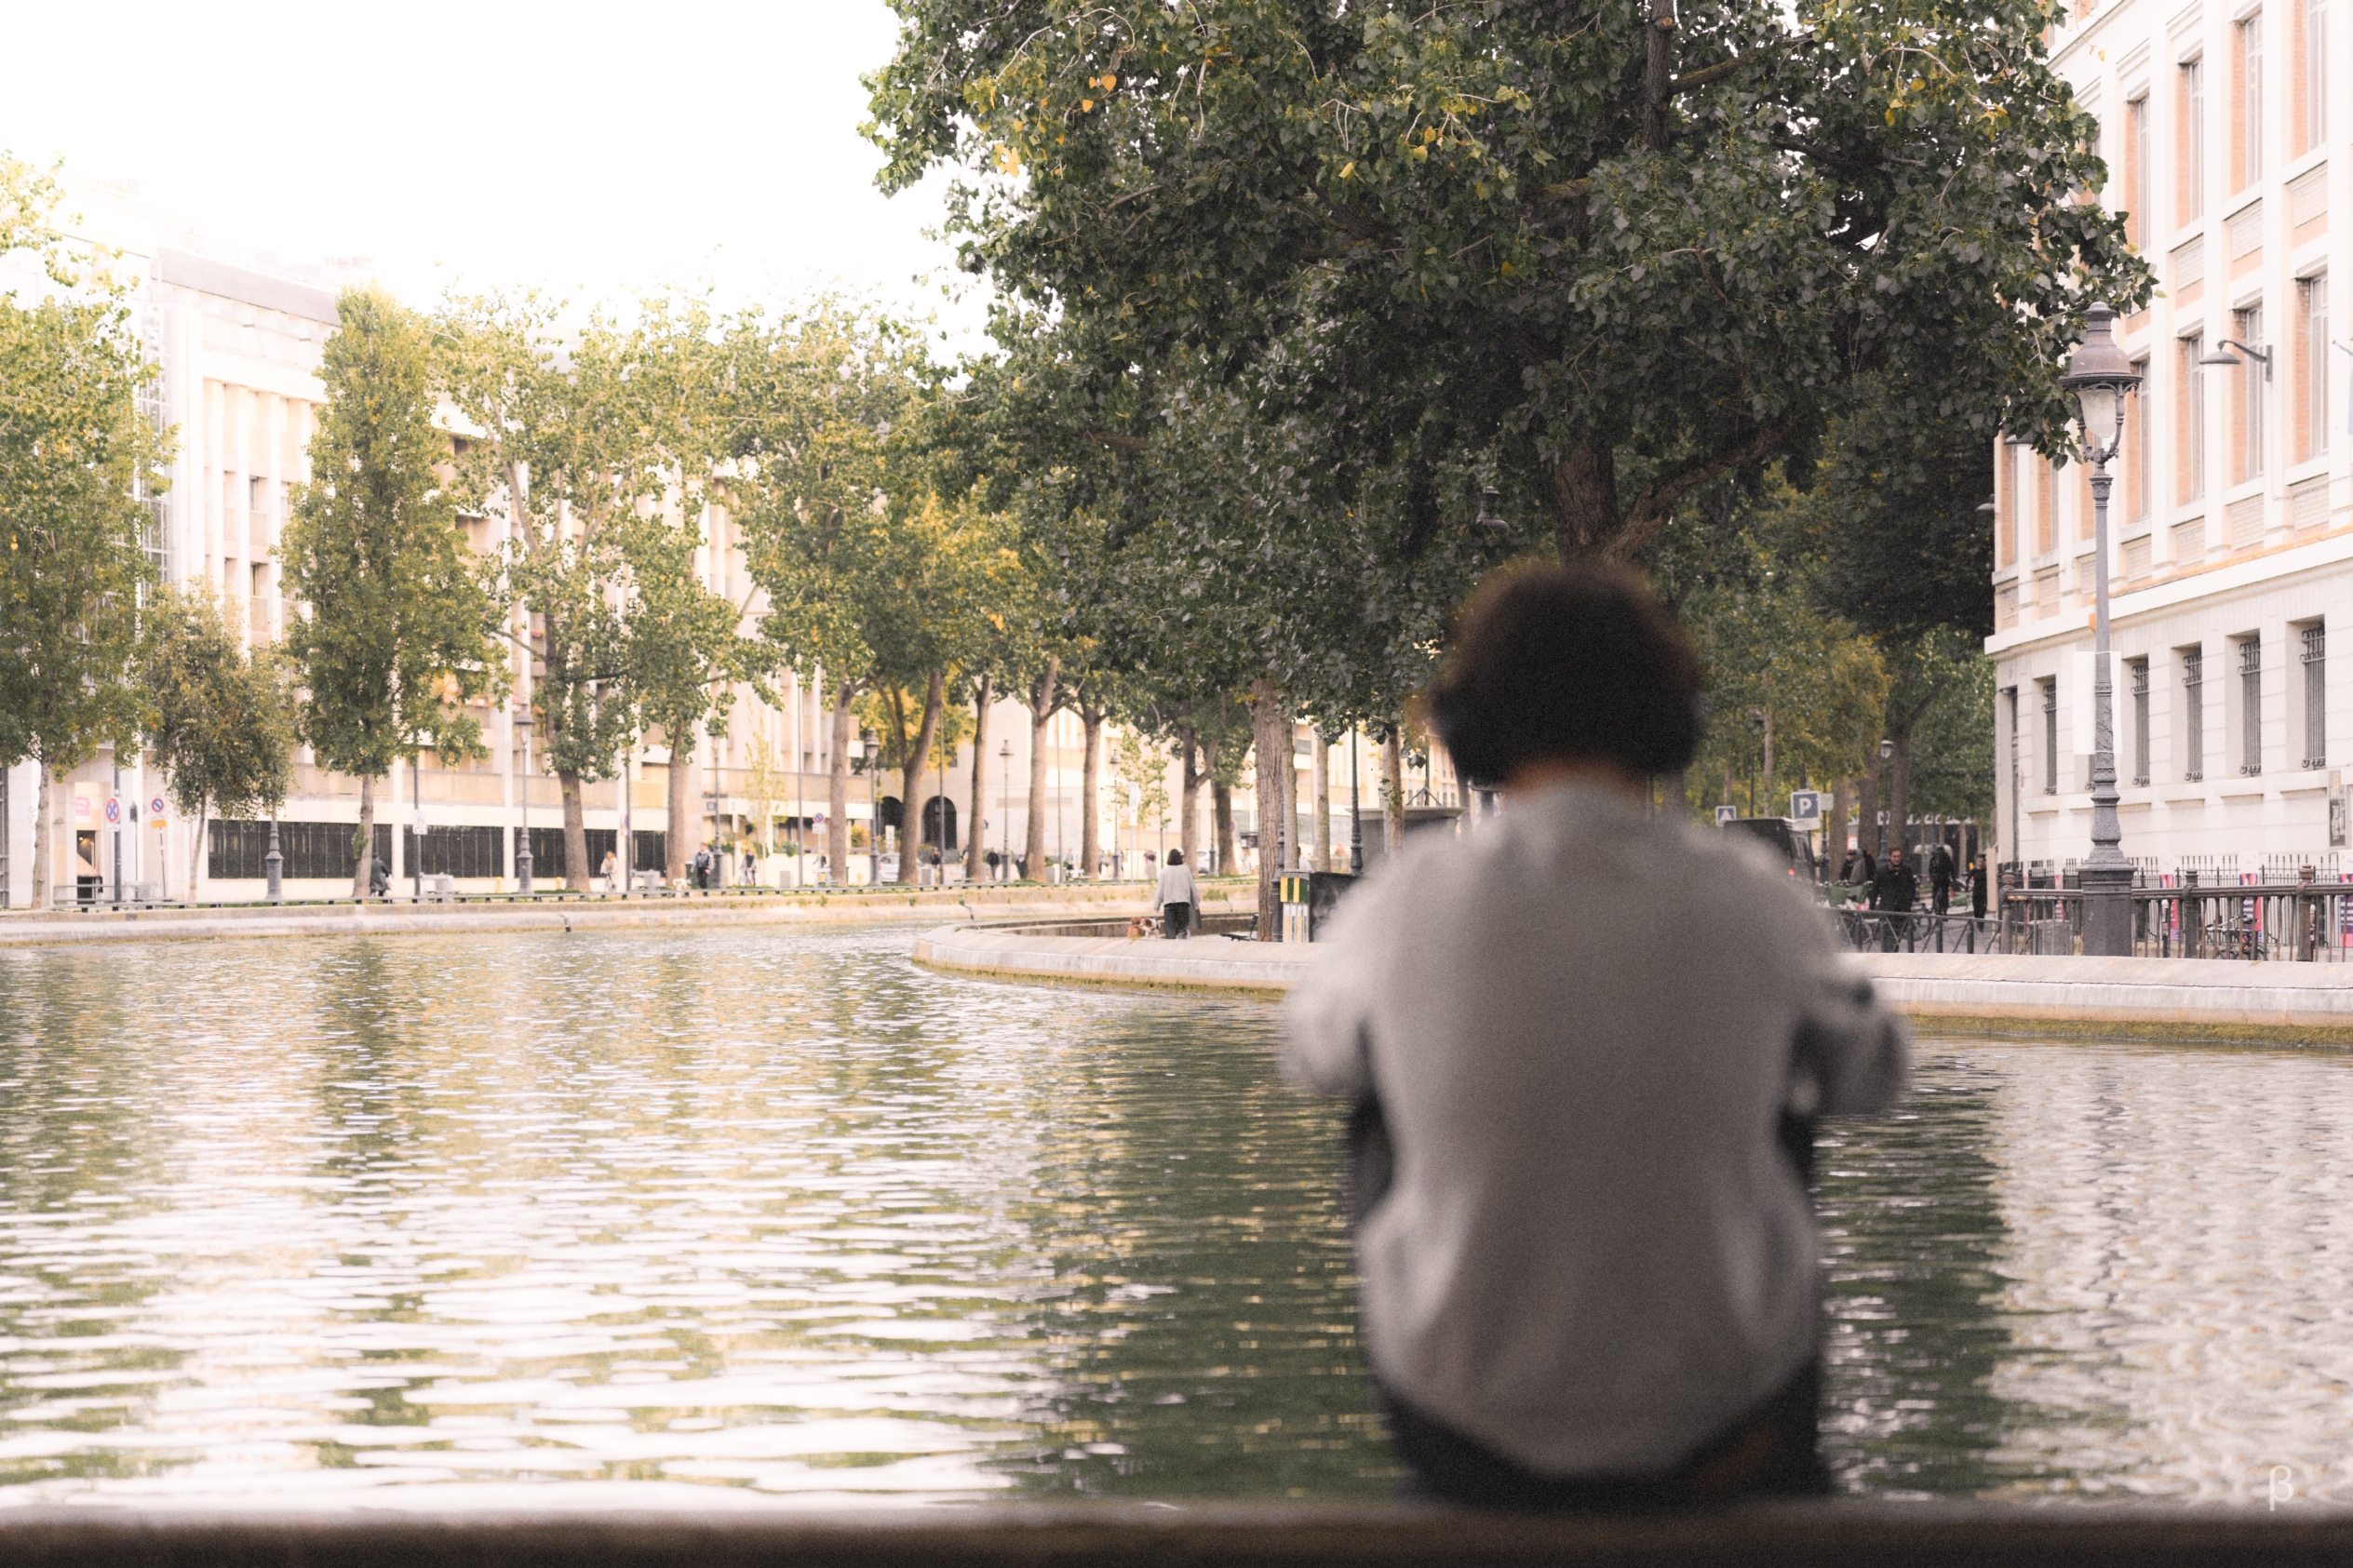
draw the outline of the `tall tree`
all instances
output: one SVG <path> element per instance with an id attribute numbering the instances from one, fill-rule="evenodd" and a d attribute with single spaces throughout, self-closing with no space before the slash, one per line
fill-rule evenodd
<path id="1" fill-rule="evenodd" d="M 290 662 L 275 648 L 244 649 L 209 591 L 163 590 L 142 616 L 139 666 L 148 703 L 147 741 L 181 816 L 194 821 L 187 887 L 192 897 L 198 891 L 208 817 L 214 810 L 229 818 L 276 816 L 289 789 L 301 711 Z"/>
<path id="2" fill-rule="evenodd" d="M 102 744 L 131 745 L 143 719 L 144 699 L 130 678 L 137 641 L 139 595 L 151 577 L 143 548 L 165 438 L 137 409 L 137 390 L 150 375 L 130 326 L 128 293 L 96 269 L 71 266 L 50 217 L 58 196 L 54 184 L 29 166 L 0 154 L 0 257 L 12 248 L 36 250 L 47 275 L 33 299 L 0 291 L 0 527 L 7 544 L 0 562 L 0 768 L 31 758 L 39 764 L 32 896 L 35 909 L 50 904 L 52 780 L 94 757 Z"/>
<path id="3" fill-rule="evenodd" d="M 2094 294 L 2131 308 L 2150 286 L 2115 216 L 2076 195 L 2103 182 L 2095 125 L 2047 63 L 2050 0 L 1801 0 L 1779 7 L 1726 0 L 1639 0 L 1435 7 L 1253 0 L 1108 13 L 1075 0 L 899 0 L 900 48 L 873 84 L 874 126 L 894 189 L 950 165 L 968 175 L 951 220 L 974 268 L 1069 321 L 1098 324 L 1096 365 L 1163 369 L 1180 349 L 1202 355 L 1222 378 L 1283 386 L 1313 425 L 1320 462 L 1357 459 L 1406 472 L 1433 452 L 1488 465 L 1511 507 L 1542 514 L 1559 554 L 1632 556 L 1698 488 L 1778 454 L 1804 458 L 1836 415 L 1864 395 L 1898 398 L 1902 421 L 2058 432 L 2065 422 L 2056 369 Z"/>
<path id="4" fill-rule="evenodd" d="M 279 548 L 301 612 L 289 622 L 285 643 L 305 689 L 301 730 L 322 766 L 360 778 L 360 824 L 354 839 L 354 897 L 367 895 L 378 780 L 430 745 L 445 765 L 482 753 L 478 721 L 466 709 L 498 690 L 497 608 L 471 560 L 447 474 L 451 441 L 433 424 L 435 382 L 431 337 L 424 323 L 378 288 L 346 288 L 320 367 L 329 397 L 310 447 L 312 480 L 298 494 Z"/>

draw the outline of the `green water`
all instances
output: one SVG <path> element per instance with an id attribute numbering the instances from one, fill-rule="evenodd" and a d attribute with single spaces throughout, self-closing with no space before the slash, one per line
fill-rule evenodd
<path id="1" fill-rule="evenodd" d="M 1259 1003 L 1016 987 L 927 974 L 906 963 L 904 931 L 315 940 L 0 953 L 0 1502 L 95 1500 L 293 1506 L 742 1506 L 1054 1496 L 1378 1498 L 1393 1473 L 1362 1383 L 1329 1109 L 1282 1088 L 1269 1067 L 1274 1012 Z M 2353 1168 L 2353 1063 L 2337 1056 L 1932 1042 L 1906 1107 L 1826 1141 L 1822 1203 L 1832 1240 L 1830 1454 L 1851 1490 L 1897 1494 L 2259 1496 L 2275 1463 L 2329 1496 L 2353 1368 L 2341 1200 Z"/>

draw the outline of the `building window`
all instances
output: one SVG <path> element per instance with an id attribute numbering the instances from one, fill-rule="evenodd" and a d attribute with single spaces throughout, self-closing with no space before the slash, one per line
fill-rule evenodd
<path id="1" fill-rule="evenodd" d="M 2131 702 L 2131 730 L 2133 740 L 2131 784 L 2144 786 L 2150 783 L 2150 676 L 2148 661 L 2143 659 L 2128 663 L 2127 671 Z"/>
<path id="2" fill-rule="evenodd" d="M 2179 340 L 2180 376 L 2185 392 L 2180 403 L 2179 426 L 2177 433 L 2177 502 L 2187 503 L 2202 497 L 2204 490 L 2205 376 L 2202 334 L 2194 333 Z"/>
<path id="3" fill-rule="evenodd" d="M 2302 765 L 2307 769 L 2326 768 L 2325 677 L 2325 627 L 2321 623 L 2302 627 L 2301 663 L 2303 677 L 2304 740 Z"/>
<path id="4" fill-rule="evenodd" d="M 2259 13 L 2239 23 L 2235 32 L 2238 58 L 2237 109 L 2233 129 L 2239 151 L 2235 189 L 2243 189 L 2258 181 L 2263 172 L 2263 46 L 2262 19 Z"/>
<path id="5" fill-rule="evenodd" d="M 2058 791 L 2058 744 L 2057 684 L 2055 678 L 2039 681 L 2043 720 L 2043 794 L 2055 796 Z"/>
<path id="6" fill-rule="evenodd" d="M 2294 154 L 2300 154 L 2322 144 L 2327 135 L 2326 101 L 2329 0 L 2303 0 L 2300 15 L 2301 34 L 2296 50 L 2300 101 L 2296 106 Z"/>
<path id="7" fill-rule="evenodd" d="M 2177 171 L 2177 225 L 2187 223 L 2203 214 L 2204 92 L 2201 59 L 2181 62 L 2179 74 L 2179 88 L 2182 112 L 2177 128 L 2176 168 Z"/>
<path id="8" fill-rule="evenodd" d="M 2330 444 L 2329 385 L 2333 368 L 2329 362 L 2329 315 L 2326 275 L 2298 280 L 2297 288 L 2297 313 L 2294 347 L 2296 456 L 2299 462 L 2326 453 Z"/>
<path id="9" fill-rule="evenodd" d="M 2262 656 L 2260 637 L 2250 637 L 2239 643 L 2239 674 L 2240 685 L 2240 774 L 2250 776 L 2262 773 L 2261 684 Z"/>
<path id="10" fill-rule="evenodd" d="M 2243 481 L 2260 476 L 2264 471 L 2263 372 L 2266 367 L 2251 355 L 2240 354 L 2237 375 L 2235 420 L 2237 439 L 2234 462 L 2234 480 Z M 2264 347 L 2262 312 L 2259 305 L 2233 312 L 2234 336 L 2237 342 L 2259 350 Z"/>
<path id="11" fill-rule="evenodd" d="M 2194 783 L 2203 779 L 2202 648 L 2189 648 L 2182 650 L 2183 684 L 2183 723 L 2182 728 L 2184 780 Z"/>
<path id="12" fill-rule="evenodd" d="M 2126 216 L 2128 240 L 2138 249 L 2148 248 L 2149 223 L 2148 196 L 2151 127 L 2148 98 L 2145 94 L 2127 101 L 2126 165 L 2124 196 L 2130 207 Z"/>

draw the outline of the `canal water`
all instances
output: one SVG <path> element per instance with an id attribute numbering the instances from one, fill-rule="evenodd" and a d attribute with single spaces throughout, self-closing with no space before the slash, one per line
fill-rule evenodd
<path id="1" fill-rule="evenodd" d="M 1360 1374 L 1347 1249 L 1334 1199 L 1335 1119 L 1270 1071 L 1274 1011 L 1256 1002 L 1009 986 L 928 974 L 907 963 L 905 931 L 287 940 L 0 953 L 0 1500 L 349 1507 L 762 1506 L 1078 1496 L 1371 1499 L 1393 1476 Z M 2353 1498 L 2353 1056 L 2025 1042 L 1924 1041 L 1917 1092 L 1898 1113 L 1825 1139 L 1822 1201 L 1830 1234 L 1830 1456 L 1848 1490 L 1881 1495 L 2266 1501 L 2280 1475 L 2301 1501 Z"/>

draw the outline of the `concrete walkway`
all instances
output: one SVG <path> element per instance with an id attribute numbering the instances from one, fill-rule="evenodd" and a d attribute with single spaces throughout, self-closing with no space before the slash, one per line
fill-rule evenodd
<path id="1" fill-rule="evenodd" d="M 1145 911 L 1150 890 L 1140 882 L 1056 886 L 1026 884 L 952 885 L 945 889 L 874 888 L 806 890 L 786 893 L 624 898 L 597 896 L 534 902 L 492 898 L 465 903 L 338 903 L 113 910 L 106 907 L 0 914 L 0 947 L 300 936 L 384 935 L 514 931 L 579 931 L 910 921 L 951 916 L 973 919 L 1118 918 Z M 1246 883 L 1238 893 L 1212 883 L 1208 906 L 1213 913 L 1250 907 Z"/>
<path id="2" fill-rule="evenodd" d="M 1891 1006 L 1934 1029 L 2292 1043 L 2353 1043 L 2353 965 L 2259 963 L 2222 960 L 1941 955 L 1862 955 L 1854 959 Z M 949 926 L 923 933 L 914 945 L 915 960 L 944 970 L 1003 978 L 1279 995 L 1297 983 L 1312 948 L 1218 939 L 1182 943 L 1034 936 L 1018 930 Z"/>

